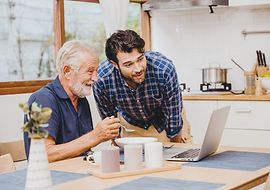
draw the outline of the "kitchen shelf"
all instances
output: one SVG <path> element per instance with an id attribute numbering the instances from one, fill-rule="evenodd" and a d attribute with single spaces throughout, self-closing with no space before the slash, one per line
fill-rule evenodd
<path id="1" fill-rule="evenodd" d="M 250 31 L 244 30 L 240 33 L 244 36 L 245 39 L 247 36 L 248 35 L 254 35 L 257 34 L 255 35 L 260 34 L 270 34 L 270 30 L 262 30 Z"/>

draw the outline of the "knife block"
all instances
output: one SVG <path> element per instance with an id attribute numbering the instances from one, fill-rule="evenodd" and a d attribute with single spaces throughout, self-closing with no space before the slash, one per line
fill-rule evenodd
<path id="1" fill-rule="evenodd" d="M 262 66 L 256 65 L 256 72 L 259 77 L 260 77 L 267 73 L 269 69 L 268 66 Z"/>

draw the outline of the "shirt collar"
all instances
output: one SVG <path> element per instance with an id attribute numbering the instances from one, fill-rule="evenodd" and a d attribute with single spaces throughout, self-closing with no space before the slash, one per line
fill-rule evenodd
<path id="1" fill-rule="evenodd" d="M 59 76 L 56 77 L 56 78 L 52 83 L 54 90 L 58 97 L 62 99 L 67 99 L 69 98 L 61 83 L 60 84 Z"/>

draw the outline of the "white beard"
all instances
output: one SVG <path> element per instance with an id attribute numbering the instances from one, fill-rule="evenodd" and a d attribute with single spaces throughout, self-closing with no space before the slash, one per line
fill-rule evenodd
<path id="1" fill-rule="evenodd" d="M 85 86 L 79 82 L 76 82 L 72 87 L 71 85 L 72 92 L 76 95 L 81 98 L 83 98 L 91 94 L 92 90 L 91 89 L 93 88 L 89 86 L 89 89 Z"/>

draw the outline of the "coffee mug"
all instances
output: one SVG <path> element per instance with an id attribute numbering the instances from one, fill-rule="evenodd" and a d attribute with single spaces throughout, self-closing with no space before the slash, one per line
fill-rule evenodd
<path id="1" fill-rule="evenodd" d="M 110 147 L 101 150 L 101 169 L 103 173 L 120 172 L 120 154 L 119 147 Z"/>
<path id="2" fill-rule="evenodd" d="M 86 159 L 88 163 L 93 164 L 93 163 L 97 165 L 101 165 L 101 151 L 96 151 L 91 154 L 87 155 L 87 158 Z"/>
<path id="3" fill-rule="evenodd" d="M 145 167 L 148 168 L 155 168 L 162 167 L 163 165 L 163 146 L 161 142 L 153 142 L 149 143 L 146 143 L 145 146 L 144 150 L 145 156 Z"/>
<path id="4" fill-rule="evenodd" d="M 124 145 L 124 160 L 125 168 L 127 171 L 131 171 L 138 170 L 142 169 L 142 145 Z"/>
<path id="5" fill-rule="evenodd" d="M 100 165 L 101 165 L 101 151 L 95 151 L 93 154 L 93 159 L 95 163 L 95 164 Z"/>

